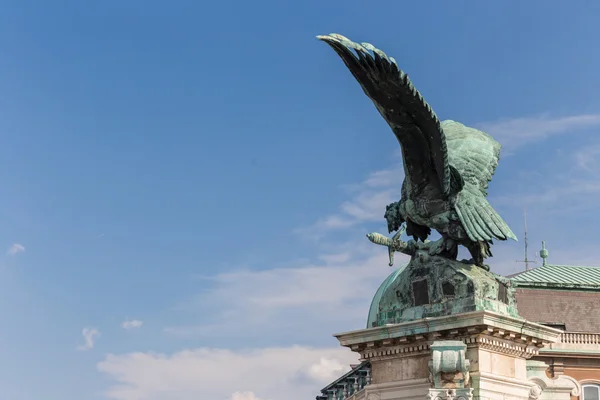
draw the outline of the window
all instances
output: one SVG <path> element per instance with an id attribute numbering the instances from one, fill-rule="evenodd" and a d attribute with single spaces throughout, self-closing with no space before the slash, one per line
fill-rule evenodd
<path id="1" fill-rule="evenodd" d="M 508 304 L 508 295 L 506 286 L 503 283 L 499 282 L 498 283 L 498 300 L 506 304 Z"/>
<path id="2" fill-rule="evenodd" d="M 583 385 L 582 388 L 583 389 L 582 400 L 600 400 L 600 385 Z"/>
<path id="3" fill-rule="evenodd" d="M 442 283 L 442 292 L 445 297 L 451 297 L 455 296 L 455 289 L 454 285 L 450 282 L 447 281 Z"/>
<path id="4" fill-rule="evenodd" d="M 420 280 L 412 281 L 413 297 L 414 306 L 418 306 L 422 305 L 429 304 L 429 300 L 428 285 L 427 279 L 422 279 Z"/>

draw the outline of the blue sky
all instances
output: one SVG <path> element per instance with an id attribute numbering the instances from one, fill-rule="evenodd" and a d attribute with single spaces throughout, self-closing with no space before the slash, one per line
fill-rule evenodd
<path id="1" fill-rule="evenodd" d="M 487 130 L 505 146 L 490 192 L 490 200 L 521 238 L 523 209 L 527 205 L 531 253 L 546 239 L 552 263 L 597 264 L 594 226 L 600 223 L 596 197 L 600 194 L 600 97 L 600 56 L 596 53 L 600 5 L 589 2 L 510 1 L 498 2 L 378 2 L 367 8 L 364 2 L 200 2 L 32 0 L 3 2 L 0 18 L 0 183 L 0 245 L 7 249 L 0 263 L 0 385 L 3 398 L 14 400 L 184 400 L 201 398 L 221 400 L 298 400 L 315 395 L 319 388 L 342 372 L 355 356 L 338 347 L 331 333 L 364 327 L 370 297 L 388 272 L 385 249 L 372 247 L 363 234 L 375 230 L 385 233 L 384 205 L 398 198 L 402 176 L 397 143 L 384 122 L 333 51 L 314 37 L 335 31 L 357 41 L 369 41 L 395 58 L 442 119 L 452 119 Z M 492 267 L 502 274 L 522 269 L 522 242 L 496 244 Z"/>

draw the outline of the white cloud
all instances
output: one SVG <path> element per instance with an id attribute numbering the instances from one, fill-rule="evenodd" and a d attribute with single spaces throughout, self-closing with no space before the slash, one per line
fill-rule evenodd
<path id="1" fill-rule="evenodd" d="M 123 321 L 121 325 L 123 329 L 129 330 L 132 329 L 139 328 L 143 325 L 143 321 L 134 319 L 130 320 L 129 319 L 124 321 Z"/>
<path id="2" fill-rule="evenodd" d="M 97 365 L 99 370 L 118 383 L 108 390 L 106 394 L 109 399 L 118 400 L 195 400 L 199 398 L 248 400 L 252 399 L 275 400 L 304 400 L 316 396 L 321 388 L 325 386 L 334 378 L 349 370 L 349 365 L 357 362 L 357 355 L 344 348 L 315 348 L 294 346 L 288 347 L 233 351 L 224 349 L 203 348 L 183 351 L 170 355 L 151 353 L 132 353 L 120 355 L 109 355 Z"/>
<path id="3" fill-rule="evenodd" d="M 86 351 L 91 349 L 94 348 L 96 338 L 100 335 L 100 332 L 95 328 L 89 328 L 87 327 L 82 329 L 82 334 L 85 343 L 82 345 L 78 346 L 78 350 L 82 351 Z"/>
<path id="4" fill-rule="evenodd" d="M 352 242 L 353 249 L 344 253 L 324 255 L 326 262 L 291 268 L 277 268 L 257 271 L 244 270 L 220 274 L 212 278 L 212 288 L 202 293 L 187 306 L 202 314 L 206 325 L 174 326 L 166 328 L 165 332 L 178 336 L 214 336 L 219 337 L 241 335 L 238 326 L 244 326 L 244 334 L 262 335 L 278 333 L 301 332 L 308 326 L 314 326 L 309 334 L 321 333 L 328 336 L 333 331 L 363 327 L 366 321 L 370 301 L 378 286 L 389 273 L 387 253 L 383 247 L 373 245 L 365 237 L 361 237 L 364 247 L 358 242 Z M 214 303 L 222 310 L 228 311 L 210 318 Z M 398 265 L 403 261 L 403 256 L 398 254 Z M 285 324 L 277 324 L 283 319 L 287 320 Z M 289 318 L 290 312 L 298 318 Z"/>
<path id="5" fill-rule="evenodd" d="M 584 114 L 564 117 L 550 117 L 546 115 L 535 117 L 508 119 L 495 122 L 477 124 L 477 128 L 482 130 L 491 135 L 502 144 L 507 152 L 531 143 L 543 140 L 551 136 L 565 134 L 569 134 L 576 130 L 591 127 L 600 126 L 600 114 Z"/>
<path id="6" fill-rule="evenodd" d="M 245 392 L 236 392 L 232 395 L 231 400 L 261 400 L 252 392 L 247 392 L 249 391 Z"/>
<path id="7" fill-rule="evenodd" d="M 318 362 L 311 365 L 307 371 L 308 375 L 316 381 L 325 382 L 329 383 L 335 380 L 348 371 L 348 364 L 343 364 L 337 359 L 321 357 Z"/>
<path id="8" fill-rule="evenodd" d="M 18 243 L 14 243 L 16 244 L 11 245 L 7 251 L 7 254 L 13 256 L 19 253 L 25 252 L 25 250 L 26 250 L 24 246 Z"/>
<path id="9" fill-rule="evenodd" d="M 256 270 L 238 270 L 209 277 L 210 288 L 186 303 L 185 311 L 202 315 L 203 325 L 178 325 L 169 327 L 164 330 L 172 335 L 185 336 L 192 335 L 223 339 L 236 338 L 284 338 L 290 343 L 309 343 L 314 336 L 324 337 L 336 332 L 364 327 L 370 301 L 377 287 L 390 272 L 385 248 L 373 245 L 361 235 L 339 247 L 330 247 L 315 257 L 317 261 L 294 267 Z M 200 398 L 242 400 L 297 400 L 314 397 L 319 389 L 344 373 L 357 357 L 346 349 L 293 346 L 236 351 L 210 348 L 187 350 L 172 354 L 134 353 L 107 356 L 97 367 L 116 383 L 108 392 L 108 398 L 116 400 L 163 400 L 175 398 L 183 400 Z M 349 200 L 341 204 L 338 211 L 322 219 L 312 226 L 300 231 L 327 238 L 329 233 L 377 220 L 385 228 L 384 207 L 398 197 L 403 176 L 401 169 L 395 167 L 372 174 L 360 184 L 344 186 L 349 194 Z M 484 129 L 514 149 L 523 143 L 543 140 L 549 136 L 565 133 L 572 129 L 600 125 L 600 116 L 586 115 L 563 118 L 525 118 L 488 125 Z M 506 204 L 519 204 L 518 220 L 521 221 L 522 202 L 552 203 L 574 193 L 598 194 L 600 187 L 591 181 L 580 182 L 567 175 L 561 184 L 546 187 L 538 180 L 528 188 L 531 192 L 511 194 Z M 522 258 L 522 243 L 503 243 L 497 245 L 496 256 L 490 262 L 494 270 L 501 273 L 514 272 L 516 259 Z M 575 157 L 580 168 L 593 165 L 595 154 L 589 150 Z M 565 245 L 558 243 L 551 247 L 552 259 L 561 261 Z M 407 259 L 398 254 L 396 265 Z"/>

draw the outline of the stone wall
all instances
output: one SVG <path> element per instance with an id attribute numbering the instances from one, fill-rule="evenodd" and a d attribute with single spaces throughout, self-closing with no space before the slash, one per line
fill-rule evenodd
<path id="1" fill-rule="evenodd" d="M 515 293 L 517 301 L 517 307 L 520 315 L 524 318 L 533 322 L 542 323 L 565 323 L 567 331 L 574 332 L 600 332 L 600 292 L 592 292 L 523 288 L 517 288 Z"/>

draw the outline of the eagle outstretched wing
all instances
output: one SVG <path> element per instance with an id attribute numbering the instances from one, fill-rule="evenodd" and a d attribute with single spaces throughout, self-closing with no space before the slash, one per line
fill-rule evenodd
<path id="1" fill-rule="evenodd" d="M 449 163 L 454 166 L 463 178 L 464 185 L 455 204 L 456 211 L 470 239 L 474 241 L 490 241 L 496 238 L 502 240 L 510 239 L 517 240 L 516 236 L 490 204 L 486 198 L 488 185 L 492 178 L 499 160 L 501 145 L 489 135 L 476 129 L 468 127 L 458 122 L 447 120 L 440 124 L 446 135 Z"/>
<path id="2" fill-rule="evenodd" d="M 458 122 L 450 120 L 441 121 L 441 127 L 445 134 L 447 146 L 449 164 L 456 168 L 462 177 L 465 183 L 469 183 L 478 188 L 484 196 L 487 196 L 487 191 L 488 185 L 492 178 L 499 161 L 501 145 L 491 136 L 483 132 L 473 128 L 468 127 Z"/>
<path id="3" fill-rule="evenodd" d="M 441 193 L 446 196 L 463 183 L 459 176 L 449 164 L 445 135 L 438 118 L 418 91 L 414 87 L 406 74 L 399 68 L 394 59 L 367 43 L 357 44 L 338 34 L 332 34 L 316 37 L 331 46 L 341 58 L 360 85 L 365 93 L 373 102 L 394 133 L 402 148 L 403 158 L 410 171 L 410 181 L 417 186 L 426 183 L 437 183 Z"/>
<path id="4" fill-rule="evenodd" d="M 493 175 L 499 159 L 500 145 L 491 136 L 453 121 L 445 121 L 441 123 L 431 108 L 392 58 L 368 43 L 357 44 L 338 34 L 316 36 L 335 50 L 391 128 L 401 145 L 404 163 L 408 168 L 410 181 L 417 186 L 434 183 L 442 195 L 458 194 L 455 204 L 456 211 L 471 241 L 490 241 L 496 238 L 501 240 L 516 239 L 515 235 L 487 201 L 487 186 Z"/>

